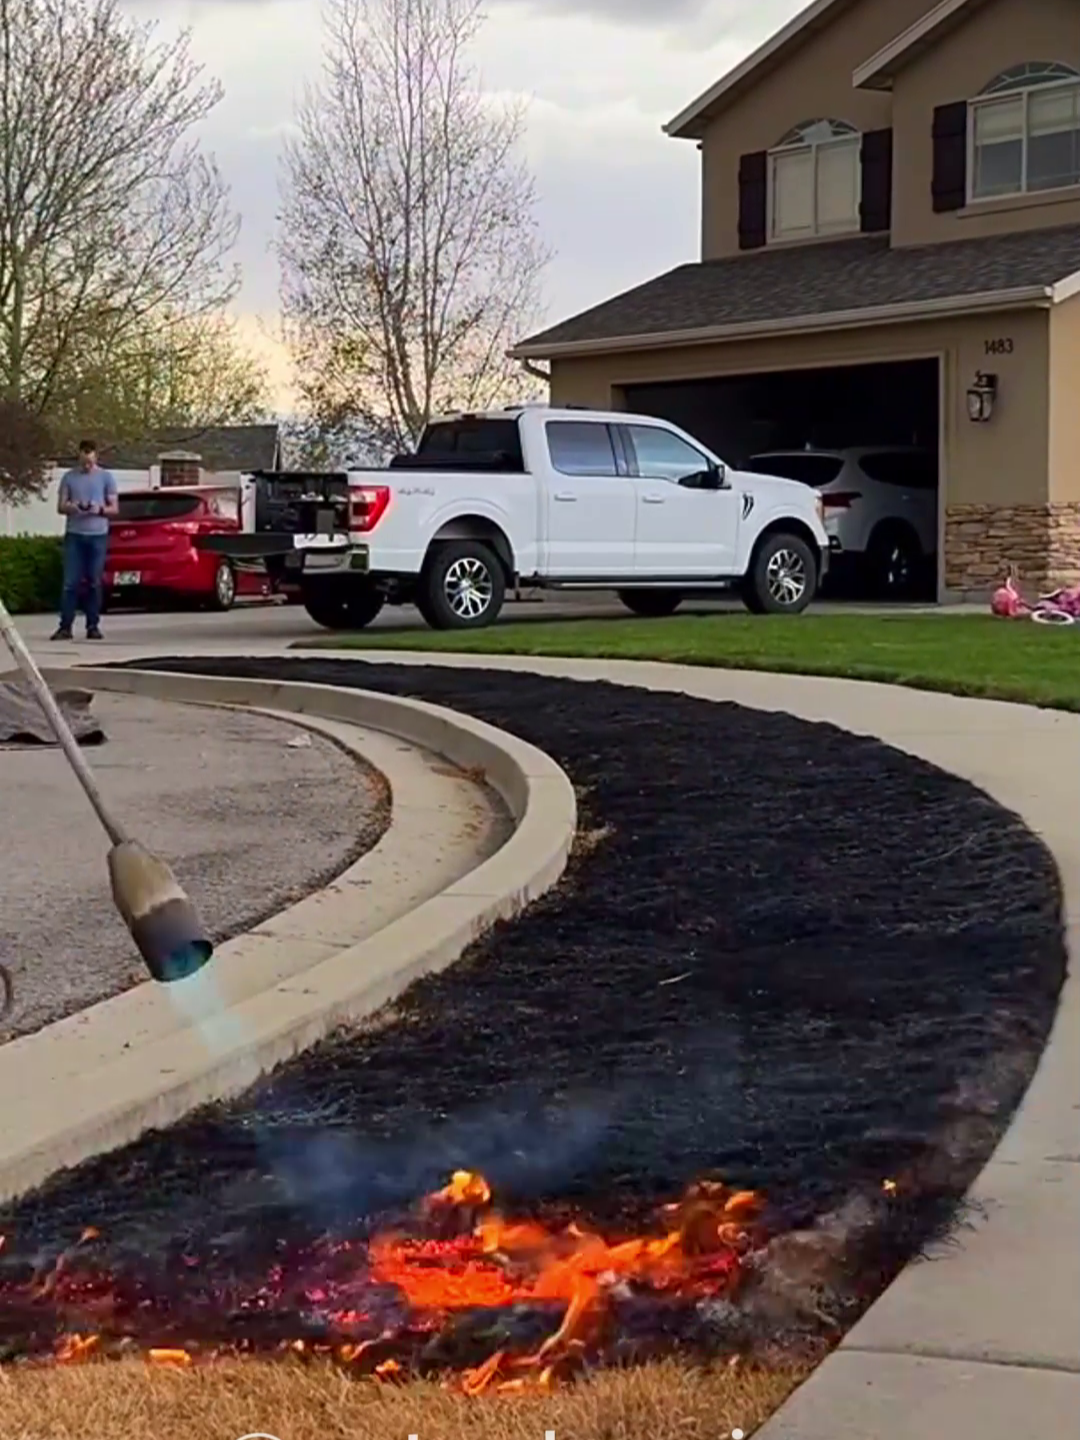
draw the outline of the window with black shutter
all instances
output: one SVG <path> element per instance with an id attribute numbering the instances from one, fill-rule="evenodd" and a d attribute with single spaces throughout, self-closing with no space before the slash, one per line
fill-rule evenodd
<path id="1" fill-rule="evenodd" d="M 933 209 L 937 214 L 962 209 L 967 202 L 967 145 L 968 101 L 959 101 L 937 107 L 934 112 L 933 129 L 933 164 L 932 195 Z"/>
<path id="2" fill-rule="evenodd" d="M 862 140 L 861 155 L 860 229 L 865 233 L 889 232 L 891 225 L 893 155 L 893 132 L 890 128 L 865 133 Z"/>
<path id="3" fill-rule="evenodd" d="M 738 228 L 740 249 L 746 250 L 765 246 L 767 238 L 767 210 L 768 152 L 762 151 L 741 156 L 738 179 L 739 187 L 739 224 Z"/>

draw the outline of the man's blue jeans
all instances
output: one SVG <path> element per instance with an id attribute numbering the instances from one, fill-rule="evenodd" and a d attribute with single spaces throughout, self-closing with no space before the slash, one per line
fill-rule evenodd
<path id="1" fill-rule="evenodd" d="M 109 534 L 91 535 L 67 533 L 64 540 L 63 583 L 60 622 L 61 628 L 70 631 L 73 626 L 79 602 L 82 597 L 88 632 L 99 627 L 103 578 Z"/>

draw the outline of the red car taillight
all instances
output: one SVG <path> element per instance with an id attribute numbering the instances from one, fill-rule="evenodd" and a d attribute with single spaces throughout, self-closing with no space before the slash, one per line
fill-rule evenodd
<path id="1" fill-rule="evenodd" d="M 194 521 L 188 522 L 167 522 L 161 527 L 166 531 L 172 533 L 181 533 L 191 535 L 201 533 L 203 526 L 200 522 Z"/>
<path id="2" fill-rule="evenodd" d="M 853 502 L 862 498 L 860 492 L 823 492 L 821 498 L 825 509 L 848 509 Z"/>
<path id="3" fill-rule="evenodd" d="M 350 490 L 349 517 L 349 531 L 365 533 L 373 530 L 387 509 L 390 499 L 390 486 L 361 486 Z"/>

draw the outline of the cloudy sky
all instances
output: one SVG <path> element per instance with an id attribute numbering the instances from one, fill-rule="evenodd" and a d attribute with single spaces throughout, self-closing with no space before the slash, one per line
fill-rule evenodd
<path id="1" fill-rule="evenodd" d="M 527 153 L 540 190 L 542 228 L 556 254 L 545 281 L 548 318 L 553 321 L 696 254 L 698 216 L 697 153 L 693 143 L 663 137 L 660 126 L 802 7 L 806 0 L 488 0 L 488 18 L 476 53 L 485 88 L 529 100 Z M 243 221 L 240 254 L 245 280 L 238 306 L 246 332 L 265 348 L 264 326 L 273 323 L 279 278 L 271 246 L 277 202 L 278 157 L 298 93 L 318 71 L 321 47 L 318 0 L 122 0 L 129 12 L 155 18 L 163 32 L 189 27 L 196 55 L 225 86 L 225 98 L 207 126 L 206 139 L 230 184 Z M 274 377 L 281 388 L 287 373 L 280 357 L 274 357 Z"/>

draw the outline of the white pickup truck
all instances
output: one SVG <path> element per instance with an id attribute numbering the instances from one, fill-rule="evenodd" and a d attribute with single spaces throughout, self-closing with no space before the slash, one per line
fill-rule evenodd
<path id="1" fill-rule="evenodd" d="M 647 617 L 671 614 L 683 599 L 734 587 L 753 613 L 799 614 L 812 601 L 828 562 L 829 548 L 818 492 L 799 482 L 733 470 L 679 428 L 661 419 L 618 412 L 530 405 L 494 412 L 448 416 L 429 423 L 414 454 L 397 456 L 388 469 L 328 475 L 289 473 L 260 476 L 263 492 L 277 497 L 242 535 L 208 537 L 205 546 L 244 562 L 259 561 L 280 578 L 298 580 L 308 614 L 327 629 L 357 629 L 370 624 L 386 603 L 415 603 L 428 624 L 439 629 L 479 628 L 495 622 L 509 588 L 616 590 L 628 610 Z"/>

